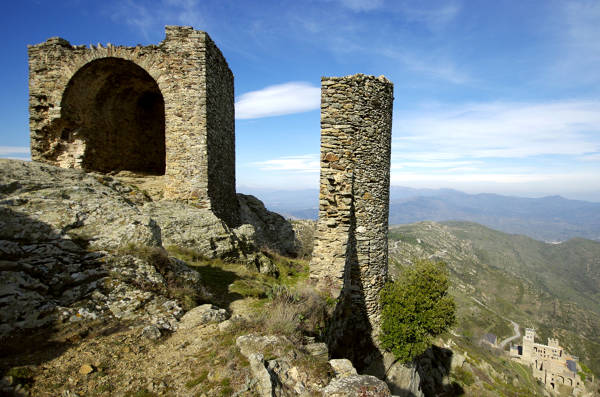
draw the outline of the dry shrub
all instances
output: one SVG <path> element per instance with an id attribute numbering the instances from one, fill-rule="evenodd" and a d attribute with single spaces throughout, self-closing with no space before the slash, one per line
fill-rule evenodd
<path id="1" fill-rule="evenodd" d="M 303 334 L 320 337 L 324 329 L 327 317 L 330 313 L 326 298 L 312 287 L 308 285 L 301 285 L 294 288 L 283 286 L 278 286 L 272 290 L 272 301 L 267 309 L 263 314 L 261 320 L 266 331 L 270 333 L 282 334 L 298 338 Z"/>

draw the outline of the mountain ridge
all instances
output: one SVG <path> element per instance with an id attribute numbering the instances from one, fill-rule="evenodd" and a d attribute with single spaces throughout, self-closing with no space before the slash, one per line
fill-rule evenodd
<path id="1" fill-rule="evenodd" d="M 526 235 L 535 239 L 548 242 L 558 242 L 577 237 L 600 241 L 600 203 L 567 199 L 557 195 L 534 198 L 507 196 L 491 193 L 470 194 L 452 189 L 416 189 L 397 186 L 391 186 L 390 191 L 390 212 L 389 221 L 390 225 L 405 224 L 429 220 L 437 222 L 452 221 L 472 221 L 508 233 Z M 292 191 L 265 189 L 246 189 L 245 192 L 261 198 L 269 209 L 291 218 L 308 219 L 316 219 L 318 215 L 318 192 L 315 188 Z"/>

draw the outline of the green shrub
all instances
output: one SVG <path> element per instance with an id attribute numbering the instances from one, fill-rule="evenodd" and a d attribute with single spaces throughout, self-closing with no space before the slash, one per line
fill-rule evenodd
<path id="1" fill-rule="evenodd" d="M 455 303 L 453 299 L 448 293 L 449 282 L 446 266 L 443 262 L 433 262 L 425 260 L 417 260 L 413 267 L 406 268 L 395 282 L 388 283 L 383 289 L 380 296 L 380 300 L 382 307 L 382 318 L 381 331 L 379 337 L 383 348 L 391 352 L 402 362 L 409 362 L 424 352 L 431 344 L 432 339 L 450 328 L 455 323 Z"/>

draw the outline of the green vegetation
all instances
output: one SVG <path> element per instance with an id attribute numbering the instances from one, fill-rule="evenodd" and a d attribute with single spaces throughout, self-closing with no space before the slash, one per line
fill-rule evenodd
<path id="1" fill-rule="evenodd" d="M 446 268 L 444 263 L 424 260 L 416 260 L 413 267 L 405 268 L 396 281 L 387 284 L 381 292 L 382 316 L 382 322 L 380 338 L 382 347 L 390 351 L 402 362 L 409 362 L 424 352 L 431 344 L 433 338 L 447 330 L 455 322 L 455 304 L 453 299 L 448 293 L 449 282 Z"/>
<path id="2" fill-rule="evenodd" d="M 450 292 L 457 302 L 457 324 L 453 332 L 475 345 L 487 333 L 493 333 L 501 340 L 511 336 L 513 332 L 509 319 L 519 323 L 521 328 L 532 327 L 536 329 L 538 342 L 545 343 L 548 337 L 558 338 L 568 352 L 580 357 L 596 374 L 600 373 L 600 335 L 597 331 L 600 327 L 600 243 L 581 239 L 575 239 L 559 244 L 548 244 L 522 236 L 505 234 L 471 222 L 446 222 L 441 225 L 432 221 L 394 227 L 390 231 L 390 274 L 398 274 L 412 263 L 412 258 L 431 258 L 444 260 L 448 265 L 451 282 Z M 473 300 L 482 302 L 483 306 Z"/>

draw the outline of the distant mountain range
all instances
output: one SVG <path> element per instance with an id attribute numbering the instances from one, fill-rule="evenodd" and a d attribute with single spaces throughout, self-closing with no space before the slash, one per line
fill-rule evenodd
<path id="1" fill-rule="evenodd" d="M 472 221 L 507 233 L 522 234 L 542 241 L 551 242 L 564 241 L 574 237 L 580 237 L 600 241 L 600 203 L 566 199 L 559 196 L 551 196 L 539 198 L 528 198 L 505 196 L 494 194 L 470 194 L 450 189 L 415 189 L 404 187 L 392 186 L 390 194 L 390 225 L 404 224 L 428 220 L 435 221 Z M 262 200 L 269 209 L 288 217 L 302 219 L 316 219 L 318 215 L 318 190 L 314 189 L 291 191 L 260 189 L 240 189 L 243 193 L 255 195 Z"/>

